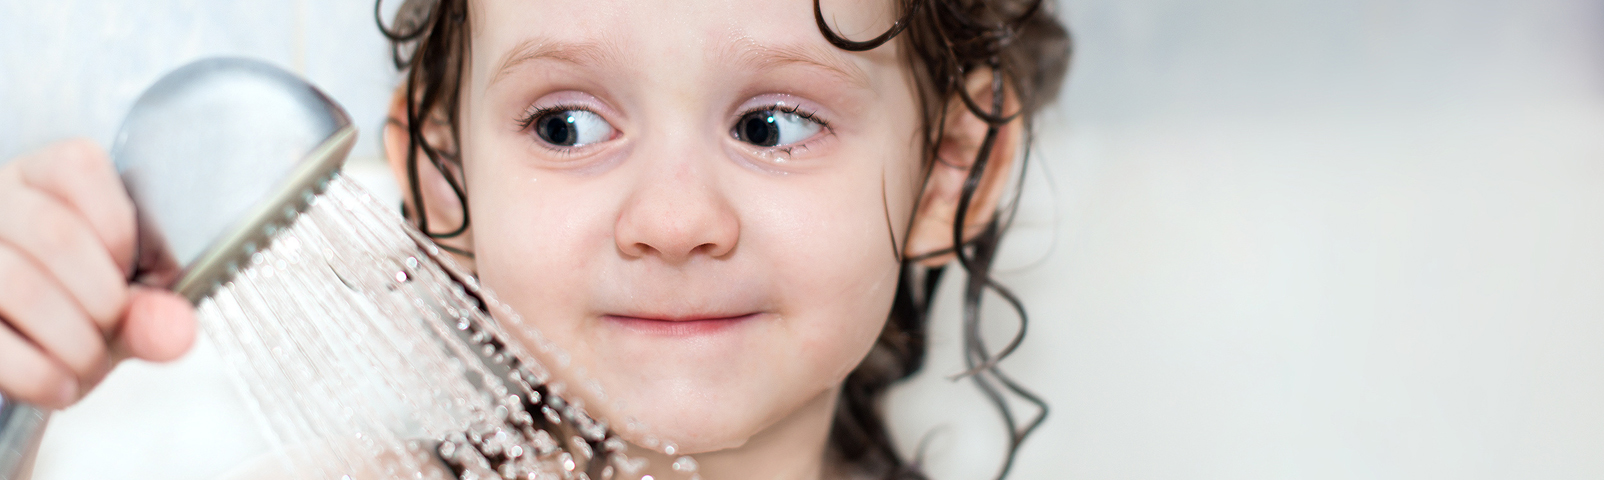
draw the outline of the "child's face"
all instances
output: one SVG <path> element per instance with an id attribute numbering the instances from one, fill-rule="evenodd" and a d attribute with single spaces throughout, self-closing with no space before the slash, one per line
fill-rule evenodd
<path id="1" fill-rule="evenodd" d="M 470 196 L 476 268 L 483 282 L 567 352 L 612 398 L 624 401 L 632 415 L 692 452 L 739 446 L 753 435 L 832 401 L 840 381 L 864 358 L 883 326 L 898 282 L 898 249 L 917 195 L 919 124 L 914 79 L 899 60 L 896 43 L 862 54 L 835 49 L 819 34 L 809 0 L 762 2 L 715 0 L 662 2 L 491 0 L 473 3 L 471 53 L 463 94 L 460 144 Z M 891 2 L 824 2 L 826 16 L 842 34 L 863 40 L 891 24 Z"/>

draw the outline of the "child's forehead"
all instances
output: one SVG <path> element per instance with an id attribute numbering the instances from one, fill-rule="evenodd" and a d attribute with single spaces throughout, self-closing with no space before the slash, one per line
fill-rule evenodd
<path id="1" fill-rule="evenodd" d="M 850 80 L 862 81 L 862 72 L 824 39 L 815 20 L 813 0 L 745 1 L 721 0 L 628 1 L 614 0 L 484 0 L 473 3 L 473 57 L 494 62 L 499 67 L 520 58 L 539 57 L 596 64 L 603 60 L 629 61 L 630 57 L 697 52 L 745 64 L 814 63 Z M 855 1 L 833 0 L 819 4 L 827 22 L 843 34 L 868 38 L 889 27 L 894 20 L 891 1 Z"/>
<path id="2" fill-rule="evenodd" d="M 585 31 L 603 31 L 618 27 L 630 27 L 643 32 L 750 26 L 786 30 L 816 30 L 813 0 L 570 0 L 476 0 L 469 3 L 475 22 L 519 26 L 549 28 L 566 26 Z M 896 3 L 890 0 L 819 0 L 818 5 L 826 21 L 842 33 L 849 35 L 868 34 L 870 28 L 881 30 L 895 21 Z"/>
<path id="3" fill-rule="evenodd" d="M 718 43 L 707 55 L 748 69 L 759 70 L 794 65 L 817 71 L 854 87 L 869 88 L 871 82 L 864 68 L 841 53 L 818 43 L 800 42 L 762 41 L 741 35 Z M 521 40 L 500 54 L 490 72 L 490 83 L 495 83 L 524 64 L 544 60 L 579 65 L 597 65 L 623 68 L 632 62 L 631 55 L 619 43 L 611 41 L 565 41 L 558 38 L 539 35 Z"/>

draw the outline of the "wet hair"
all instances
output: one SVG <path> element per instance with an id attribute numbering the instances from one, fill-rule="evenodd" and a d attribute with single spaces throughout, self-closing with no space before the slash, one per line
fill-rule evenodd
<path id="1" fill-rule="evenodd" d="M 923 267 L 920 262 L 938 255 L 954 255 L 967 278 L 962 297 L 963 351 L 967 370 L 959 375 L 972 381 L 996 409 L 1008 431 L 1008 445 L 996 478 L 1007 477 L 1021 443 L 1046 419 L 1047 403 L 1003 372 L 997 364 L 1021 345 L 1029 321 L 1020 299 L 993 278 L 991 271 L 999 242 L 1017 211 L 1017 194 L 998 208 L 976 235 L 965 238 L 970 226 L 969 209 L 990 165 L 988 161 L 1003 125 L 1018 120 L 1024 128 L 1024 149 L 1016 181 L 1022 181 L 1028 165 L 1033 116 L 1056 98 L 1068 67 L 1071 50 L 1070 35 L 1043 0 L 896 0 L 898 21 L 880 35 L 862 42 L 845 38 L 830 28 L 817 0 L 813 2 L 814 16 L 820 33 L 833 45 L 847 51 L 868 51 L 901 37 L 904 61 L 917 79 L 921 118 L 923 172 L 929 176 L 938 161 L 967 171 L 953 225 L 953 249 L 901 259 L 902 270 L 889 319 L 871 351 L 844 380 L 830 434 L 831 453 L 855 474 L 884 479 L 924 479 L 918 453 L 910 460 L 898 451 L 888 430 L 882 404 L 889 387 L 916 374 L 924 364 L 931 303 L 946 267 Z M 383 0 L 376 1 L 375 20 L 391 42 L 395 66 L 405 74 L 409 149 L 406 164 L 412 209 L 402 208 L 420 229 L 435 239 L 459 236 L 469 227 L 465 187 L 455 173 L 460 166 L 455 150 L 458 129 L 459 85 L 466 65 L 470 39 L 467 0 L 405 0 L 388 26 L 382 17 Z M 441 172 L 463 208 L 461 224 L 444 231 L 433 230 L 426 217 L 418 174 L 420 155 Z M 975 159 L 967 165 L 936 156 L 954 101 L 989 126 Z M 981 304 L 988 291 L 1006 303 L 1018 317 L 1018 331 L 1003 347 L 993 351 L 980 332 Z M 990 75 L 990 104 L 982 105 L 965 87 L 969 75 L 983 72 Z M 426 122 L 442 122 L 449 127 L 450 139 L 426 139 L 423 127 Z M 1010 403 L 1020 401 L 1031 405 L 1035 412 L 1022 418 Z M 1017 111 L 1005 112 L 1007 94 L 1018 100 Z"/>

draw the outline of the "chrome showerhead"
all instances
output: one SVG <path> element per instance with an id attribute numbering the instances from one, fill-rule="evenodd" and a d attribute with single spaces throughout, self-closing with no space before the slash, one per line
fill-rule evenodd
<path id="1" fill-rule="evenodd" d="M 201 60 L 178 69 L 157 82 L 138 101 L 128 115 L 112 149 L 112 156 L 139 216 L 141 272 L 179 271 L 177 278 L 135 278 L 142 281 L 169 288 L 195 302 L 226 280 L 277 231 L 291 222 L 319 194 L 342 165 L 355 140 L 356 132 L 345 111 L 315 88 L 291 74 L 262 62 L 235 58 Z"/>

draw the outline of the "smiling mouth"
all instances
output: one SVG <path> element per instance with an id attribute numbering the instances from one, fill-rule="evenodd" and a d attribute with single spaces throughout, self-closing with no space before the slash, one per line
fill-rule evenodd
<path id="1" fill-rule="evenodd" d="M 659 318 L 619 315 L 605 315 L 600 318 L 605 321 L 633 331 L 655 335 L 668 336 L 697 336 L 711 334 L 726 330 L 758 317 L 760 313 L 756 312 L 737 316 Z"/>

